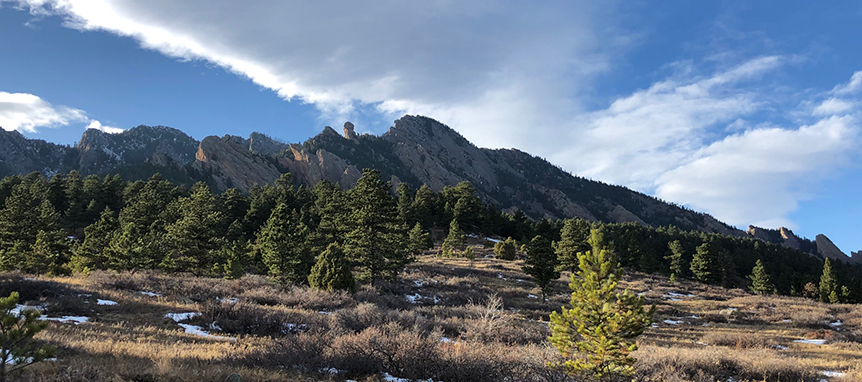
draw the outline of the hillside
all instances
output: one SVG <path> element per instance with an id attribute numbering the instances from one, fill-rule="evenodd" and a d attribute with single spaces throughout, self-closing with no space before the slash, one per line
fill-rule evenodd
<path id="1" fill-rule="evenodd" d="M 613 222 L 633 222 L 654 227 L 674 225 L 680 229 L 742 237 L 745 233 L 702 213 L 683 208 L 625 188 L 574 176 L 543 159 L 515 149 L 487 149 L 477 147 L 447 126 L 427 117 L 407 115 L 397 120 L 388 132 L 380 136 L 355 134 L 353 123 L 347 122 L 341 135 L 328 126 L 321 133 L 300 144 L 288 144 L 255 132 L 248 138 L 234 136 L 208 137 L 199 142 L 179 130 L 161 126 L 151 127 L 139 126 L 119 134 L 108 134 L 92 129 L 85 132 L 79 142 L 73 147 L 26 139 L 17 132 L 0 132 L 0 176 L 38 171 L 48 175 L 76 170 L 83 174 L 120 174 L 127 180 L 146 179 L 156 171 L 173 183 L 188 184 L 201 180 L 222 191 L 233 187 L 245 192 L 254 186 L 271 183 L 288 171 L 300 185 L 313 186 L 323 179 L 348 189 L 358 178 L 363 168 L 377 168 L 395 186 L 404 181 L 414 189 L 425 183 L 437 192 L 463 181 L 472 182 L 482 199 L 502 210 L 511 212 L 520 211 L 532 219 L 576 217 L 592 221 Z M 828 239 L 824 236 L 820 247 L 810 246 L 794 247 L 820 258 L 824 256 L 859 263 L 858 257 L 850 258 L 833 245 L 826 250 Z"/>
<path id="2" fill-rule="evenodd" d="M 234 372 L 245 381 L 379 381 L 383 380 L 484 381 L 512 380 L 567 381 L 563 376 L 545 369 L 545 362 L 556 360 L 557 352 L 546 342 L 548 313 L 568 303 L 567 274 L 554 282 L 549 301 L 541 301 L 532 279 L 520 270 L 524 262 L 482 258 L 489 251 L 475 244 L 479 257 L 474 262 L 424 255 L 406 269 L 403 280 L 386 286 L 386 293 L 365 285 L 354 295 L 318 291 L 299 286 L 281 286 L 262 277 L 250 275 L 238 280 L 163 275 L 150 272 L 122 273 L 98 272 L 82 278 L 30 278 L 17 274 L 3 274 L 0 293 L 19 290 L 24 304 L 39 307 L 53 322 L 39 337 L 59 347 L 56 361 L 42 363 L 25 370 L 20 381 L 224 381 Z M 635 354 L 638 381 L 853 381 L 862 378 L 860 340 L 862 333 L 862 311 L 859 306 L 820 303 L 802 298 L 758 296 L 692 282 L 669 283 L 666 278 L 631 273 L 623 284 L 659 307 L 654 323 L 639 340 L 640 349 Z"/>

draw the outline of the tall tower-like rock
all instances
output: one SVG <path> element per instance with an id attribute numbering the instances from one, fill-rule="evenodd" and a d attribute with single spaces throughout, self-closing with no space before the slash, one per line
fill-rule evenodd
<path id="1" fill-rule="evenodd" d="M 349 122 L 345 122 L 344 127 L 344 135 L 346 139 L 351 139 L 351 140 L 356 138 L 356 134 L 354 130 L 354 124 L 348 121 Z"/>

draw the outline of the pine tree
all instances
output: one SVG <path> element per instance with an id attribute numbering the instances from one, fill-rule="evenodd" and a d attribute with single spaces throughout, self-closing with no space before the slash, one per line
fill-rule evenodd
<path id="1" fill-rule="evenodd" d="M 559 262 L 559 270 L 567 270 L 573 273 L 577 271 L 578 267 L 578 253 L 589 250 L 589 246 L 588 242 L 590 233 L 590 226 L 588 222 L 580 219 L 567 219 L 560 233 L 560 240 L 556 243 L 555 247 Z"/>
<path id="2" fill-rule="evenodd" d="M 775 293 L 775 287 L 772 283 L 769 275 L 766 271 L 762 261 L 758 259 L 750 277 L 751 281 L 751 284 L 750 288 L 753 292 L 761 295 Z"/>
<path id="3" fill-rule="evenodd" d="M 683 247 L 679 240 L 675 240 L 667 244 L 670 254 L 665 257 L 670 263 L 669 268 L 671 274 L 671 278 L 675 280 L 682 276 L 685 268 L 685 261 L 683 257 Z"/>
<path id="4" fill-rule="evenodd" d="M 19 294 L 12 291 L 8 297 L 0 298 L 0 382 L 5 382 L 9 374 L 33 364 L 54 357 L 57 349 L 49 345 L 42 345 L 32 338 L 47 327 L 48 322 L 37 320 L 41 315 L 40 311 L 29 309 L 19 310 L 17 314 L 13 312 L 19 300 Z"/>
<path id="5" fill-rule="evenodd" d="M 211 271 L 214 264 L 213 253 L 224 244 L 224 240 L 219 233 L 225 231 L 225 215 L 220 209 L 218 200 L 210 191 L 209 187 L 202 183 L 196 183 L 190 196 L 178 199 L 174 206 L 180 219 L 165 226 L 166 233 L 164 241 L 168 250 L 168 258 L 163 264 L 168 270 L 192 272 L 197 275 L 202 275 Z"/>
<path id="6" fill-rule="evenodd" d="M 829 258 L 825 258 L 823 266 L 823 269 L 819 284 L 819 296 L 821 302 L 833 302 L 832 294 L 835 293 L 837 298 L 838 285 L 836 276 Z"/>
<path id="7" fill-rule="evenodd" d="M 691 270 L 697 280 L 709 284 L 719 284 L 723 279 L 723 273 L 724 269 L 723 264 L 722 257 L 709 241 L 698 246 L 690 266 Z"/>
<path id="8" fill-rule="evenodd" d="M 612 380 L 618 376 L 631 376 L 634 372 L 633 365 L 635 360 L 628 355 L 638 348 L 635 339 L 650 325 L 656 307 L 646 311 L 643 306 L 644 299 L 627 290 L 620 293 L 616 291 L 620 273 L 620 267 L 612 253 L 602 246 L 603 237 L 598 230 L 593 230 L 590 239 L 592 250 L 579 253 L 579 270 L 571 276 L 569 287 L 572 291 L 570 308 L 563 307 L 561 312 L 552 312 L 550 316 L 552 335 L 549 339 L 566 360 L 556 365 L 571 375 L 581 375 L 600 380 Z"/>
<path id="9" fill-rule="evenodd" d="M 75 253 L 72 257 L 72 269 L 77 272 L 85 272 L 97 269 L 107 269 L 107 265 L 111 256 L 108 252 L 111 240 L 120 228 L 120 224 L 114 214 L 110 207 L 105 207 L 97 222 L 91 224 L 84 229 L 84 241 L 75 249 Z"/>
<path id="10" fill-rule="evenodd" d="M 313 213 L 317 216 L 317 224 L 316 228 L 312 234 L 313 253 L 322 253 L 332 243 L 343 244 L 344 238 L 348 230 L 347 221 L 348 213 L 344 196 L 340 188 L 325 180 L 318 183 L 313 189 L 314 201 Z"/>
<path id="11" fill-rule="evenodd" d="M 57 275 L 67 273 L 63 266 L 69 261 L 69 246 L 62 230 L 55 230 L 51 231 L 38 231 L 36 241 L 32 246 L 23 263 L 19 265 L 19 269 L 26 273 Z"/>
<path id="12" fill-rule="evenodd" d="M 271 276 L 284 283 L 297 283 L 306 281 L 312 265 L 313 260 L 306 242 L 307 228 L 302 224 L 296 222 L 299 220 L 297 214 L 289 210 L 286 204 L 280 203 L 275 209 L 260 234 L 257 242 L 264 263 L 267 267 Z"/>
<path id="13" fill-rule="evenodd" d="M 553 250 L 550 240 L 540 236 L 536 236 L 531 241 L 527 249 L 527 253 L 523 269 L 525 273 L 533 277 L 534 281 L 541 290 L 543 302 L 550 290 L 551 282 L 561 276 L 557 269 L 557 257 Z"/>
<path id="14" fill-rule="evenodd" d="M 462 250 L 466 244 L 466 236 L 461 229 L 460 225 L 456 219 L 452 219 L 449 226 L 449 231 L 441 247 L 443 257 L 452 257 L 458 251 Z"/>
<path id="15" fill-rule="evenodd" d="M 349 229 L 344 242 L 344 251 L 353 266 L 358 267 L 360 280 L 373 281 L 381 277 L 390 281 L 397 279 L 404 266 L 410 261 L 409 252 L 405 245 L 407 241 L 407 231 L 399 217 L 395 200 L 389 193 L 389 183 L 381 180 L 380 171 L 365 169 L 354 187 L 348 192 L 347 201 L 350 212 L 347 220 Z"/>
<path id="16" fill-rule="evenodd" d="M 345 290 L 353 293 L 355 290 L 355 283 L 350 266 L 346 259 L 343 252 L 338 244 L 330 244 L 328 248 L 322 253 L 318 257 L 317 261 L 311 270 L 308 280 L 311 287 L 322 290 L 330 291 L 335 290 Z"/>
<path id="17" fill-rule="evenodd" d="M 467 259 L 471 262 L 471 266 L 476 257 L 474 248 L 471 246 L 467 246 L 465 250 L 463 252 L 463 257 Z"/>
<path id="18" fill-rule="evenodd" d="M 497 242 L 494 247 L 494 251 L 496 258 L 504 260 L 515 260 L 516 252 L 517 248 L 517 244 L 512 237 L 508 237 L 506 240 Z"/>
<path id="19" fill-rule="evenodd" d="M 397 205 L 399 216 L 404 223 L 408 226 L 412 226 L 416 219 L 413 217 L 412 204 L 414 197 L 413 193 L 410 188 L 406 183 L 403 182 L 398 185 L 397 191 L 398 199 Z"/>
<path id="20" fill-rule="evenodd" d="M 408 233 L 409 247 L 409 251 L 410 255 L 415 256 L 421 255 L 426 250 L 432 248 L 433 244 L 430 239 L 428 234 L 422 228 L 421 223 L 417 222 Z"/>
<path id="21" fill-rule="evenodd" d="M 423 228 L 429 229 L 433 226 L 436 219 L 435 215 L 436 201 L 436 197 L 434 193 L 427 185 L 423 184 L 417 191 L 411 206 L 413 217 L 416 221 L 422 224 Z"/>

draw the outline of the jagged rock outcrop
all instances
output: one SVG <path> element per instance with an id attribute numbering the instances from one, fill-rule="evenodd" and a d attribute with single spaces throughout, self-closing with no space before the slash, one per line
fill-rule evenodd
<path id="1" fill-rule="evenodd" d="M 766 242 L 783 245 L 783 246 L 799 250 L 819 258 L 828 258 L 848 263 L 862 264 L 862 256 L 858 256 L 853 253 L 849 257 L 835 245 L 829 238 L 822 234 L 817 235 L 814 241 L 805 238 L 801 238 L 796 235 L 789 229 L 785 227 L 780 227 L 777 229 L 769 229 L 753 226 L 749 226 L 747 233 L 752 237 Z"/>
<path id="2" fill-rule="evenodd" d="M 354 124 L 348 121 L 343 126 L 344 137 L 347 139 L 351 139 L 351 140 L 356 138 L 356 134 L 354 130 L 355 127 Z"/>

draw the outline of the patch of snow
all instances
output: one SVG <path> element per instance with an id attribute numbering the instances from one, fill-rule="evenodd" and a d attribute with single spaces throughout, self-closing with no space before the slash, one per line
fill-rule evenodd
<path id="1" fill-rule="evenodd" d="M 792 342 L 799 343 L 812 344 L 817 345 L 821 345 L 825 344 L 826 340 L 824 339 L 804 339 L 800 340 L 795 340 Z"/>
<path id="2" fill-rule="evenodd" d="M 652 323 L 651 326 L 653 328 L 658 328 L 659 326 L 658 324 L 654 323 Z"/>
<path id="3" fill-rule="evenodd" d="M 846 373 L 835 371 L 821 371 L 820 374 L 827 377 L 834 378 L 842 378 L 846 376 Z"/>
<path id="4" fill-rule="evenodd" d="M 103 305 L 110 306 L 117 305 L 118 303 L 114 301 L 109 300 L 97 299 L 97 304 L 99 305 Z"/>
<path id="5" fill-rule="evenodd" d="M 668 298 L 668 301 L 681 301 L 680 299 L 674 298 Z"/>
<path id="6" fill-rule="evenodd" d="M 791 321 L 791 319 L 784 319 L 780 322 L 786 323 L 790 323 Z"/>
<path id="7" fill-rule="evenodd" d="M 89 317 L 83 316 L 73 316 L 51 317 L 43 317 L 45 316 L 39 318 L 42 320 L 52 321 L 66 323 L 73 323 L 76 325 L 88 322 Z"/>
<path id="8" fill-rule="evenodd" d="M 147 296 L 154 297 L 161 297 L 162 295 L 162 294 L 158 292 L 144 291 L 139 291 L 139 293 Z"/>
<path id="9" fill-rule="evenodd" d="M 682 320 L 673 320 L 667 319 L 663 321 L 663 322 L 670 325 L 678 325 L 684 323 Z"/>
<path id="10" fill-rule="evenodd" d="M 526 297 L 531 298 L 538 299 L 539 297 L 539 296 L 532 294 L 528 294 L 528 296 Z"/>
<path id="11" fill-rule="evenodd" d="M 485 240 L 487 240 L 491 242 L 496 243 L 500 242 L 502 240 L 491 238 L 487 238 L 486 236 Z"/>
<path id="12" fill-rule="evenodd" d="M 521 279 L 517 279 L 516 281 L 520 283 L 526 282 L 525 280 Z"/>
<path id="13" fill-rule="evenodd" d="M 699 319 L 699 317 L 695 315 L 689 315 L 691 316 L 687 316 L 686 318 L 693 319 Z"/>
<path id="14" fill-rule="evenodd" d="M 325 374 L 336 375 L 341 372 L 341 371 L 335 368 L 329 367 L 331 368 L 320 368 L 319 367 L 318 372 Z"/>
<path id="15" fill-rule="evenodd" d="M 421 287 L 425 285 L 425 282 L 422 280 L 414 280 L 413 282 L 414 286 L 419 287 Z"/>
<path id="16" fill-rule="evenodd" d="M 788 348 L 788 347 L 780 345 L 773 345 L 773 349 L 774 348 L 777 350 L 787 350 Z"/>
<path id="17" fill-rule="evenodd" d="M 199 316 L 202 314 L 199 312 L 187 312 L 185 313 L 167 313 L 166 312 L 165 317 L 173 320 L 178 323 L 182 321 L 188 320 L 195 317 Z"/>
<path id="18" fill-rule="evenodd" d="M 330 315 L 333 313 L 326 311 L 319 311 L 316 313 L 326 315 Z"/>
<path id="19" fill-rule="evenodd" d="M 216 297 L 216 300 L 220 302 L 225 302 L 233 304 L 238 302 L 238 298 L 227 298 L 223 299 L 219 297 Z"/>
<path id="20" fill-rule="evenodd" d="M 305 331 L 307 330 L 307 326 L 304 324 L 285 323 L 281 326 L 283 327 L 282 332 L 287 333 L 295 333 Z"/>
<path id="21" fill-rule="evenodd" d="M 441 337 L 440 342 L 446 343 L 450 343 L 455 342 L 450 339 L 446 337 Z"/>
<path id="22" fill-rule="evenodd" d="M 416 304 L 420 302 L 422 298 L 422 296 L 418 294 L 414 294 L 412 295 L 406 295 L 405 298 L 411 303 Z"/>
<path id="23" fill-rule="evenodd" d="M 400 378 L 395 377 L 387 373 L 382 374 L 384 381 L 391 382 L 410 382 L 408 379 Z"/>
<path id="24" fill-rule="evenodd" d="M 24 277 L 23 279 L 26 281 L 36 281 L 36 278 L 30 277 Z"/>
<path id="25" fill-rule="evenodd" d="M 478 236 L 474 234 L 467 234 L 464 236 L 471 238 L 478 238 Z"/>
<path id="26" fill-rule="evenodd" d="M 694 297 L 694 295 L 692 294 L 684 294 L 672 292 L 668 292 L 667 294 L 666 292 L 666 296 L 675 297 Z"/>
<path id="27" fill-rule="evenodd" d="M 500 273 L 498 273 L 497 278 L 505 280 L 506 278 Z"/>
<path id="28" fill-rule="evenodd" d="M 841 320 L 837 320 L 837 321 L 828 324 L 831 326 L 834 327 L 839 327 L 843 325 L 843 322 Z"/>

